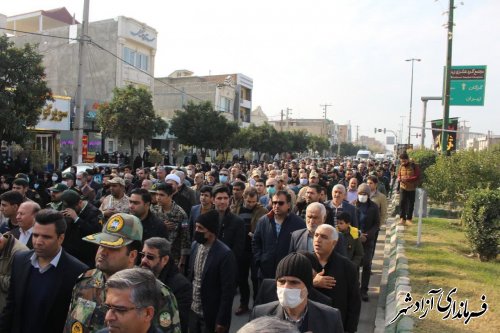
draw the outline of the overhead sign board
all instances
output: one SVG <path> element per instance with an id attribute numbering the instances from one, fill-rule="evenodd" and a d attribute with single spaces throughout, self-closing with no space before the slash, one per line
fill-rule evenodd
<path id="1" fill-rule="evenodd" d="M 486 70 L 487 66 L 452 66 L 450 73 L 450 105 L 463 106 L 484 106 Z"/>

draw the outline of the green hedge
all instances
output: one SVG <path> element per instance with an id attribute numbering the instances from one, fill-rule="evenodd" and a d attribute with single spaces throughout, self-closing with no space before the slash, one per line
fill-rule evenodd
<path id="1" fill-rule="evenodd" d="M 462 221 L 466 227 L 466 232 L 473 251 L 478 254 L 481 261 L 488 261 L 496 258 L 498 254 L 498 246 L 500 235 L 500 189 L 491 190 L 489 189 L 475 189 L 468 192 L 462 216 Z"/>

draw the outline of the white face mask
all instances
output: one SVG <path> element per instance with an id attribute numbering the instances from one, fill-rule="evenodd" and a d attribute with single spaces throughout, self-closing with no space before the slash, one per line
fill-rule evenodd
<path id="1" fill-rule="evenodd" d="M 77 187 L 81 187 L 82 185 L 82 181 L 77 179 L 76 181 L 76 185 Z"/>
<path id="2" fill-rule="evenodd" d="M 308 183 L 308 179 L 306 178 L 301 178 L 299 181 L 301 185 L 307 185 Z"/>
<path id="3" fill-rule="evenodd" d="M 67 181 L 63 180 L 62 182 L 61 180 L 61 184 L 63 184 L 67 186 Z"/>
<path id="4" fill-rule="evenodd" d="M 52 176 L 52 181 L 55 182 L 59 179 L 57 178 L 59 177 L 55 176 L 53 178 Z"/>
<path id="5" fill-rule="evenodd" d="M 294 289 L 279 287 L 277 287 L 277 294 L 279 302 L 282 306 L 283 307 L 292 308 L 292 309 L 297 307 L 297 306 L 301 304 L 305 297 L 302 297 L 302 289 Z"/>
<path id="6" fill-rule="evenodd" d="M 366 203 L 368 200 L 368 195 L 358 195 L 358 201 L 362 203 Z"/>

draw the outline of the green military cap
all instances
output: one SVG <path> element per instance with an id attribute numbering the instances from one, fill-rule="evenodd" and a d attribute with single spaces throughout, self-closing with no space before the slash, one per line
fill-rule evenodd
<path id="1" fill-rule="evenodd" d="M 68 179 L 75 180 L 75 176 L 72 173 L 68 172 L 63 174 L 62 175 L 62 179 Z"/>
<path id="2" fill-rule="evenodd" d="M 58 183 L 53 186 L 54 187 L 49 188 L 50 191 L 58 193 L 63 191 L 68 190 L 68 186 L 64 184 L 60 183 Z"/>
<path id="3" fill-rule="evenodd" d="M 143 229 L 141 222 L 136 216 L 123 213 L 118 213 L 111 216 L 103 227 L 102 232 L 87 236 L 81 239 L 89 242 L 106 247 L 113 248 L 120 248 L 130 244 L 135 240 L 142 241 Z"/>
<path id="4" fill-rule="evenodd" d="M 71 207 L 73 207 L 79 203 L 81 199 L 80 195 L 77 192 L 70 189 L 69 189 L 67 190 L 66 190 L 62 193 L 61 200 Z"/>
<path id="5" fill-rule="evenodd" d="M 155 183 L 155 185 L 154 183 L 149 191 L 150 193 L 155 194 L 158 192 L 158 187 L 159 183 Z"/>

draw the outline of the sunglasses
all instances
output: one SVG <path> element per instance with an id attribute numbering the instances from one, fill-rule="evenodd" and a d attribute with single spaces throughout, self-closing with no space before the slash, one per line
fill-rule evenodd
<path id="1" fill-rule="evenodd" d="M 283 201 L 272 201 L 272 205 L 277 205 L 281 206 L 285 204 L 287 202 Z"/>
<path id="2" fill-rule="evenodd" d="M 276 186 L 274 185 L 268 185 L 265 187 L 270 188 L 272 188 Z"/>
<path id="3" fill-rule="evenodd" d="M 152 261 L 156 259 L 158 257 L 156 256 L 151 254 L 147 254 L 143 252 L 139 252 L 139 254 L 141 257 L 141 258 L 145 257 L 149 260 Z"/>
<path id="4" fill-rule="evenodd" d="M 136 310 L 144 308 L 145 307 L 129 307 L 131 308 L 126 307 L 116 306 L 107 304 L 103 304 L 102 307 L 107 311 L 111 311 L 116 314 L 119 315 L 123 315 L 128 312 L 134 310 Z"/>

